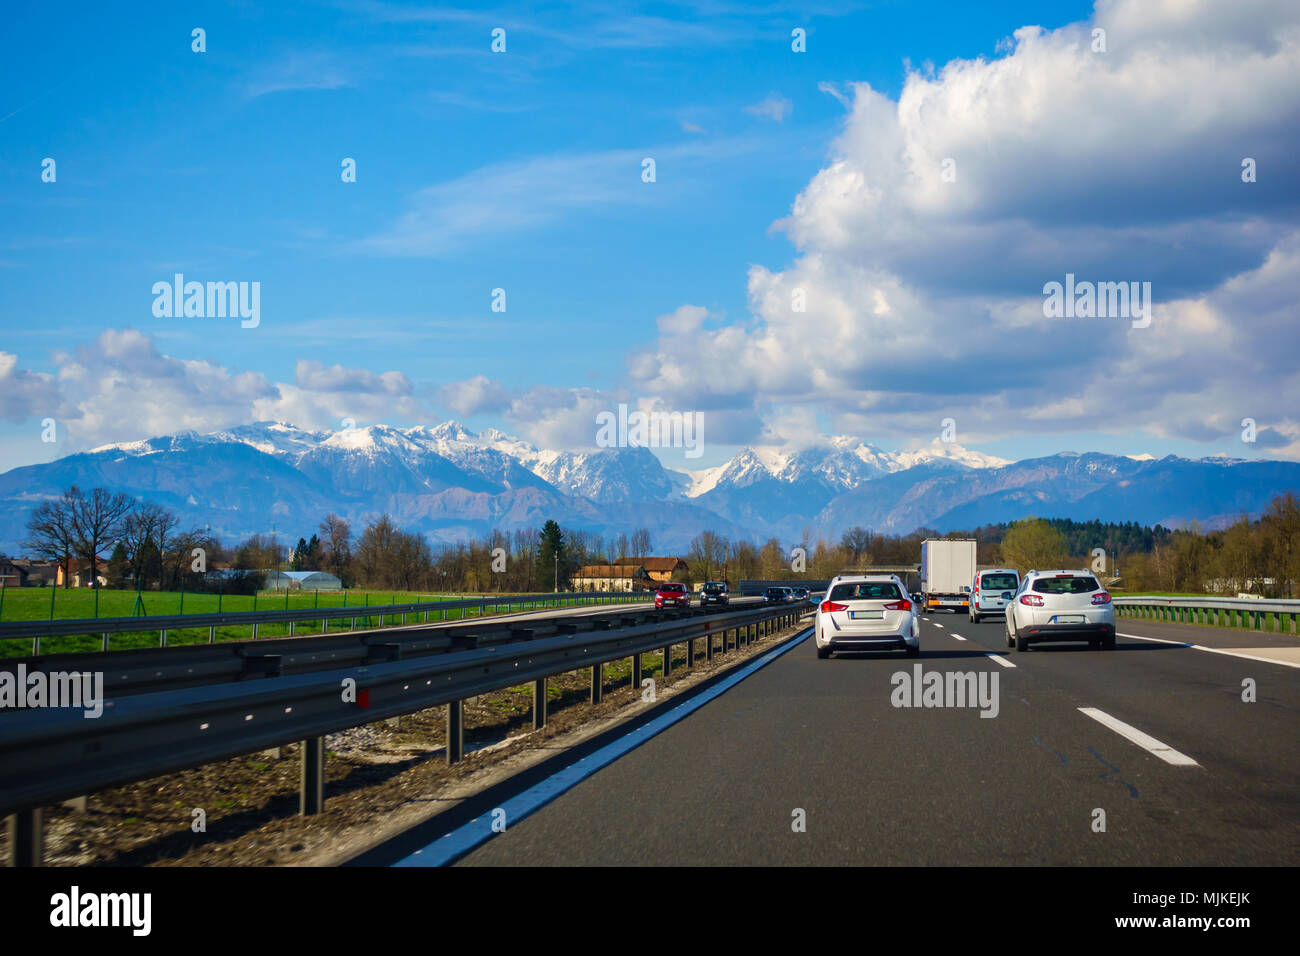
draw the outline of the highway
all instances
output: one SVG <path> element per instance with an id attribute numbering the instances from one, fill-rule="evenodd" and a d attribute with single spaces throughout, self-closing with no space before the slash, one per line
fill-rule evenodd
<path id="1" fill-rule="evenodd" d="M 935 614 L 923 620 L 921 659 L 878 653 L 817 660 L 811 640 L 802 640 L 771 663 L 461 858 L 462 865 L 828 865 L 1294 865 L 1300 861 L 1300 668 L 1282 663 L 1211 653 L 1160 641 L 1183 640 L 1238 649 L 1272 643 L 1294 648 L 1295 640 L 1213 629 L 1119 619 L 1119 633 L 1159 638 L 1120 637 L 1115 652 L 1089 651 L 1082 645 L 1050 645 L 1021 653 L 1006 648 L 1001 618 L 972 626 L 965 615 Z M 1000 690 L 996 717 L 981 717 L 978 707 L 894 707 L 892 675 L 920 664 L 924 671 L 984 673 Z M 1242 679 L 1256 681 L 1257 702 L 1242 701 Z M 1144 747 L 1115 731 L 1115 721 L 1137 730 Z M 803 833 L 792 825 L 804 813 Z"/>

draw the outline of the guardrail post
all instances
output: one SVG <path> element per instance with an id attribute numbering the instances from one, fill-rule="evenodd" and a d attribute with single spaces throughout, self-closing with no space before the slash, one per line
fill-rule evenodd
<path id="1" fill-rule="evenodd" d="M 43 865 L 43 812 L 41 808 L 16 811 L 8 820 L 8 833 L 10 845 L 10 866 L 15 868 L 22 867 L 35 867 Z"/>
<path id="2" fill-rule="evenodd" d="M 671 664 L 672 658 L 671 649 L 671 645 L 666 645 L 663 649 L 663 664 L 664 676 L 671 674 Z"/>
<path id="3" fill-rule="evenodd" d="M 324 739 L 321 735 L 302 741 L 301 781 L 300 792 L 300 817 L 322 813 L 324 798 L 324 766 L 325 760 Z"/>
<path id="4" fill-rule="evenodd" d="M 713 636 L 706 623 L 706 633 L 705 637 L 706 653 L 706 660 L 712 662 L 714 655 Z"/>
<path id="5" fill-rule="evenodd" d="M 691 639 L 687 641 L 688 650 L 687 665 L 688 668 L 693 667 L 696 653 L 695 648 L 695 639 Z"/>
<path id="6" fill-rule="evenodd" d="M 167 629 L 160 629 L 160 647 L 164 647 L 167 646 Z M 256 625 L 254 625 L 254 637 L 256 637 Z"/>
<path id="7" fill-rule="evenodd" d="M 446 730 L 447 748 L 447 761 L 449 765 L 460 761 L 463 756 L 463 701 L 456 700 L 448 703 L 447 708 Z"/>
<path id="8" fill-rule="evenodd" d="M 547 677 L 537 678 L 533 683 L 533 729 L 540 729 L 545 726 L 547 719 Z"/>
<path id="9" fill-rule="evenodd" d="M 294 638 L 295 634 L 295 627 L 296 621 L 290 621 L 289 636 Z"/>
<path id="10" fill-rule="evenodd" d="M 632 656 L 632 686 L 634 690 L 639 690 L 641 685 L 643 668 L 642 663 L 642 656 L 639 652 Z"/>
<path id="11" fill-rule="evenodd" d="M 102 651 L 109 651 L 110 641 L 110 633 L 104 632 L 102 635 Z"/>
<path id="12" fill-rule="evenodd" d="M 209 643 L 215 643 L 216 633 L 216 626 L 212 625 L 209 629 Z M 107 649 L 107 635 L 105 635 L 105 649 Z"/>
<path id="13" fill-rule="evenodd" d="M 592 665 L 591 674 L 590 703 L 597 704 L 602 701 L 603 693 L 603 665 L 599 662 Z"/>

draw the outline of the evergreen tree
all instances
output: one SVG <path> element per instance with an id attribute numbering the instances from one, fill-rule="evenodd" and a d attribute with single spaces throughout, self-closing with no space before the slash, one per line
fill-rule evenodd
<path id="1" fill-rule="evenodd" d="M 566 574 L 566 544 L 563 531 L 555 520 L 548 520 L 540 531 L 540 546 L 538 550 L 536 579 L 541 591 L 557 591 L 564 585 Z M 557 569 L 560 577 L 557 583 Z"/>

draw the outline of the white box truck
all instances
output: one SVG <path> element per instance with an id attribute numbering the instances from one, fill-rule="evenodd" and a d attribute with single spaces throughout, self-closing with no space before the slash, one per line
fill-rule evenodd
<path id="1" fill-rule="evenodd" d="M 976 571 L 976 539 L 926 539 L 921 546 L 921 587 L 923 610 L 936 610 L 944 608 L 962 612 L 968 611 L 970 586 Z"/>

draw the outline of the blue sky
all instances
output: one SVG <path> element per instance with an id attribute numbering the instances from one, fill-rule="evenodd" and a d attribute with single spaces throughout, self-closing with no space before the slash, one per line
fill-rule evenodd
<path id="1" fill-rule="evenodd" d="M 1295 457 L 1294 375 L 1282 365 L 1228 367 L 1261 389 L 1247 399 L 1228 377 L 1210 392 L 1195 377 L 1214 357 L 1156 350 L 1144 363 L 1170 410 L 1132 388 L 1132 373 L 1108 382 L 1077 366 L 1133 354 L 1135 329 L 1041 331 L 1017 319 L 1043 282 L 1076 267 L 1101 279 L 1154 277 L 1161 291 L 1188 304 L 1163 324 L 1193 330 L 1201 306 L 1225 320 L 1253 293 L 1236 290 L 1275 256 L 1284 284 L 1294 278 L 1295 186 L 1277 185 L 1278 159 L 1254 193 L 1236 189 L 1236 156 L 1294 148 L 1295 101 L 1263 82 L 1261 113 L 1223 130 L 1170 124 L 1169 157 L 1226 139 L 1223 190 L 1204 188 L 1205 168 L 1177 160 L 1143 174 L 1133 127 L 1163 137 L 1139 111 L 1095 132 L 1116 145 L 1041 187 L 983 139 L 1036 151 L 1036 127 L 990 124 L 963 140 L 982 193 L 937 223 L 920 191 L 903 208 L 843 211 L 811 187 L 882 175 L 875 144 L 897 140 L 913 156 L 945 108 L 1010 116 L 1025 103 L 984 103 L 961 85 L 999 59 L 1065 82 L 1068 31 L 1094 17 L 1090 3 L 982 3 L 534 5 L 485 9 L 344 1 L 330 4 L 207 4 L 134 12 L 83 3 L 60 9 L 57 30 L 45 5 L 11 4 L 0 51 L 0 372 L 12 397 L 0 426 L 0 468 L 168 429 L 224 427 L 270 414 L 322 428 L 344 418 L 401 425 L 458 417 L 550 445 L 579 445 L 591 411 L 626 399 L 717 416 L 703 466 L 723 460 L 742 442 L 784 443 L 844 431 L 892 449 L 929 440 L 953 411 L 967 446 L 1010 459 L 1064 450 Z M 883 370 L 866 355 L 814 382 L 819 355 L 843 354 L 834 307 L 783 335 L 759 299 L 804 274 L 827 281 L 823 302 L 862 304 L 848 291 L 864 280 L 890 303 L 856 318 L 857 341 L 888 340 L 941 314 L 970 311 L 957 336 L 978 343 L 926 359 L 914 344 Z M 1251 44 L 1288 63 L 1269 35 L 1224 36 L 1215 23 L 1145 22 L 1117 0 L 1105 12 L 1131 40 L 1094 79 L 1099 102 L 1154 52 L 1171 65 L 1221 39 L 1233 62 L 1248 64 Z M 227 319 L 154 317 L 150 287 L 179 271 L 189 279 L 261 283 L 261 324 L 248 330 Z M 733 363 L 729 348 L 752 359 L 767 347 L 794 370 L 787 377 Z M 1009 252 L 1065 236 L 1068 253 L 1048 264 Z M 1005 345 L 1019 335 L 1044 372 L 1040 379 L 1006 358 Z M 1269 440 L 1247 446 L 1234 423 L 1250 413 Z M 899 110 L 909 72 L 929 111 Z M 64 424 L 55 447 L 38 441 L 44 417 Z M 1042 26 L 1047 41 L 1006 41 L 1025 24 Z M 1160 194 L 1169 180 L 1197 190 L 1200 201 Z M 57 182 L 41 182 L 42 158 L 56 159 Z M 790 50 L 794 27 L 807 30 L 807 53 Z M 340 181 L 343 158 L 356 159 L 357 182 Z M 491 312 L 492 289 L 506 289 L 507 312 Z M 506 53 L 490 51 L 493 28 L 506 29 Z M 641 182 L 642 158 L 656 160 L 656 182 Z M 193 28 L 206 30 L 206 53 L 191 51 Z M 945 63 L 984 63 L 944 78 Z M 1146 257 L 1153 244 L 1179 254 Z"/>

